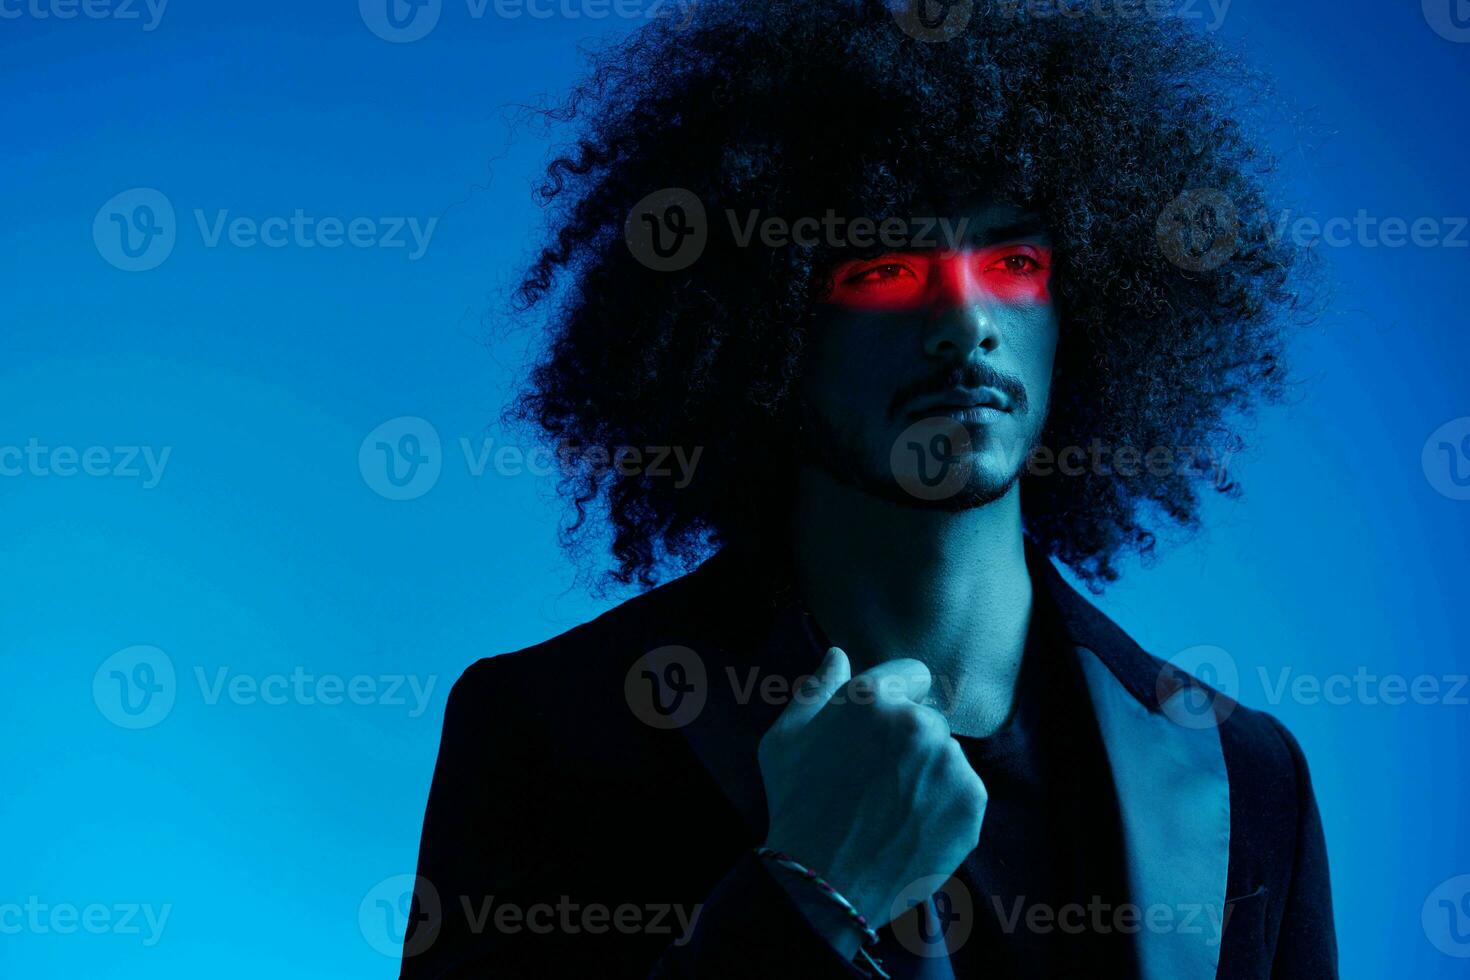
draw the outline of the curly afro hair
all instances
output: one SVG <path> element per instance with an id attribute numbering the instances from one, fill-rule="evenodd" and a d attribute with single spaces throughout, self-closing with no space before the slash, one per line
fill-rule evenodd
<path id="1" fill-rule="evenodd" d="M 1018 203 L 1043 217 L 1056 248 L 1052 288 L 1062 326 L 1045 446 L 1182 447 L 1239 448 L 1239 423 L 1256 403 L 1283 393 L 1283 314 L 1296 308 L 1300 251 L 1271 234 L 1265 183 L 1272 161 L 1243 120 L 1264 84 L 1231 54 L 1181 18 L 1110 15 L 1059 0 L 1046 11 L 1020 0 L 976 1 L 964 29 L 946 38 L 920 37 L 885 0 L 704 1 L 690 20 L 659 19 L 593 55 L 590 72 L 563 104 L 542 111 L 575 129 L 575 140 L 551 161 L 535 196 L 547 210 L 548 236 L 516 290 L 519 310 L 546 309 L 550 340 L 507 418 L 536 427 L 560 447 L 701 447 L 699 466 L 686 486 L 652 472 L 582 461 L 563 471 L 561 491 L 575 510 L 562 535 L 575 546 L 602 514 L 610 528 L 614 581 L 651 587 L 669 565 L 688 567 L 722 543 L 779 540 L 794 462 L 793 402 L 830 270 L 848 254 L 831 242 L 745 248 L 714 221 L 702 256 L 681 272 L 655 271 L 633 254 L 624 233 L 631 209 L 653 191 L 681 187 L 718 214 L 914 216 L 985 197 Z M 1025 531 L 1044 552 L 1065 562 L 1095 591 L 1116 577 L 1119 554 L 1151 552 L 1160 523 L 1188 530 L 1198 526 L 1202 487 L 1238 492 L 1205 453 L 1203 463 L 1120 475 L 1023 475 Z M 1168 231 L 1172 206 L 1202 194 L 1198 218 L 1230 247 L 1208 254 Z"/>

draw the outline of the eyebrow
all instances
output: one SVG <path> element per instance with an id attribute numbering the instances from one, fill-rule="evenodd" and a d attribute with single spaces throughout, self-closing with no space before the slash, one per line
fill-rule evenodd
<path id="1" fill-rule="evenodd" d="M 1019 218 L 1007 224 L 981 228 L 978 235 L 967 229 L 966 240 L 982 245 L 990 245 L 1013 240 L 1035 237 L 1046 237 L 1045 225 L 1039 216 L 1027 215 Z"/>
<path id="2" fill-rule="evenodd" d="M 1048 228 L 1039 216 L 1022 217 L 1004 225 L 996 225 L 992 228 L 981 228 L 979 234 L 979 244 L 992 245 L 1005 241 L 1013 241 L 1018 238 L 1028 238 L 1045 237 Z"/>

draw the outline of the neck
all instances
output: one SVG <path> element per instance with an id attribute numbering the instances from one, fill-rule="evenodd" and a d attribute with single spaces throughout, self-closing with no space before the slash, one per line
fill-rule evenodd
<path id="1" fill-rule="evenodd" d="M 797 481 L 793 533 L 795 574 L 802 597 L 830 640 L 849 654 L 855 674 L 888 660 L 908 657 L 923 662 L 935 676 L 931 696 L 956 733 L 983 737 L 995 731 L 1009 717 L 1030 619 L 1032 588 L 1026 565 L 1018 485 L 992 504 L 956 513 L 900 506 L 836 481 L 820 471 L 803 467 Z"/>

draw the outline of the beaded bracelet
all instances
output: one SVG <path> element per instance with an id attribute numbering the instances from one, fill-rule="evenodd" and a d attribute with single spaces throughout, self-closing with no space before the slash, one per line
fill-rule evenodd
<path id="1" fill-rule="evenodd" d="M 863 934 L 865 945 L 874 945 L 879 941 L 879 937 L 866 918 L 837 890 L 814 871 L 798 862 L 788 854 L 766 847 L 756 847 L 754 852 L 763 859 L 767 859 L 815 884 L 821 892 L 838 904 Z M 890 980 L 890 976 L 882 969 L 882 961 L 868 953 L 866 949 L 859 949 L 859 956 L 871 967 L 878 978 Z"/>

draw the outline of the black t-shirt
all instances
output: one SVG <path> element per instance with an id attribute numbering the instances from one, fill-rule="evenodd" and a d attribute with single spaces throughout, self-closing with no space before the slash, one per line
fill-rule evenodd
<path id="1" fill-rule="evenodd" d="M 946 975 L 939 963 L 913 954 L 915 929 L 935 939 L 943 932 L 956 979 L 1126 977 L 1137 973 L 1134 937 L 1113 927 L 1118 910 L 1129 900 L 1120 819 L 1110 769 L 1077 656 L 1049 608 L 1039 605 L 1033 617 L 1011 717 L 994 735 L 983 739 L 956 736 L 990 796 L 978 845 L 930 905 L 880 931 L 884 968 L 897 980 Z"/>

